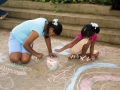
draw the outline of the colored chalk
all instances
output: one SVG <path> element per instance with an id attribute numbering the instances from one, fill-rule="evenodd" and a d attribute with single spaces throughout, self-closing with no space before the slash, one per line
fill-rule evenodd
<path id="1" fill-rule="evenodd" d="M 47 58 L 47 66 L 49 70 L 56 70 L 58 66 L 58 62 L 56 58 Z"/>

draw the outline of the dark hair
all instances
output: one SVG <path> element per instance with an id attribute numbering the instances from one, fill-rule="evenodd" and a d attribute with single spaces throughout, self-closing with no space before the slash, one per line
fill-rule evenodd
<path id="1" fill-rule="evenodd" d="M 82 37 L 87 37 L 85 36 L 90 37 L 96 33 L 97 35 L 100 31 L 100 29 L 101 28 L 97 27 L 96 28 L 91 25 L 93 24 L 88 24 L 86 25 L 82 28 L 81 33 Z"/>
<path id="2" fill-rule="evenodd" d="M 62 30 L 62 26 L 60 22 L 56 22 L 58 23 L 58 25 L 54 25 L 53 22 L 54 21 L 49 21 L 47 27 L 47 29 L 45 33 L 45 38 L 48 38 L 49 37 L 48 33 L 49 35 L 49 29 L 51 26 L 54 30 L 52 31 L 58 36 L 61 34 Z"/>

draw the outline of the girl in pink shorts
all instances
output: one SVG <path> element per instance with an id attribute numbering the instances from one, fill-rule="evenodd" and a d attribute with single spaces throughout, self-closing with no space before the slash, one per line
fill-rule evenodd
<path id="1" fill-rule="evenodd" d="M 82 29 L 80 33 L 73 39 L 74 40 L 60 49 L 57 49 L 54 51 L 59 52 L 60 52 L 64 50 L 69 48 L 71 55 L 70 54 L 69 59 L 80 59 L 84 61 L 85 59 L 85 61 L 94 60 L 98 57 L 99 53 L 97 50 L 94 50 L 94 46 L 97 39 L 97 35 L 100 31 L 100 29 L 98 25 L 99 24 L 94 23 L 90 23 L 90 24 L 85 25 Z"/>

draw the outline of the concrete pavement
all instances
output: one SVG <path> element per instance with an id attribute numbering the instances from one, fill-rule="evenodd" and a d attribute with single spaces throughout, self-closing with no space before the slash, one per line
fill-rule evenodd
<path id="1" fill-rule="evenodd" d="M 68 60 L 68 55 L 62 55 L 58 54 L 58 58 L 57 59 L 59 63 L 57 70 L 52 71 L 47 68 L 46 60 L 47 56 L 48 58 L 46 45 L 43 38 L 40 38 L 36 40 L 34 44 L 34 48 L 36 51 L 44 53 L 45 57 L 40 60 L 31 59 L 31 61 L 27 64 L 22 64 L 18 63 L 18 64 L 11 63 L 8 57 L 8 49 L 7 44 L 10 31 L 11 30 L 0 29 L 0 90 L 90 90 L 91 87 L 91 90 L 119 90 L 120 86 L 120 45 L 112 45 L 104 43 L 97 42 L 95 46 L 95 49 L 99 50 L 100 54 L 96 61 L 92 62 L 93 61 L 88 62 L 84 62 L 79 60 Z M 55 38 L 54 36 L 52 39 L 52 47 L 54 48 L 57 46 L 65 45 L 71 41 L 71 39 L 59 37 Z"/>

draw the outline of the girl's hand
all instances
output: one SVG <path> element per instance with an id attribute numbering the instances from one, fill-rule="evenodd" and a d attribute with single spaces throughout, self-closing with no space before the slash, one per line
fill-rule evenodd
<path id="1" fill-rule="evenodd" d="M 49 53 L 49 56 L 52 57 L 56 57 L 58 56 L 54 53 Z"/>
<path id="2" fill-rule="evenodd" d="M 56 52 L 61 52 L 61 50 L 59 49 L 55 49 Z"/>
<path id="3" fill-rule="evenodd" d="M 42 53 L 37 53 L 36 57 L 40 59 L 44 56 Z"/>

